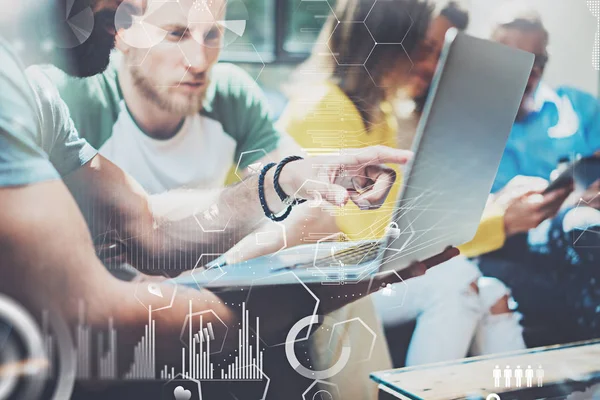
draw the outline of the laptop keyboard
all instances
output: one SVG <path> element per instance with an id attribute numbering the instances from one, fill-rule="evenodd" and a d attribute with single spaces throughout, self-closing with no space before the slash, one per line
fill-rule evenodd
<path id="1" fill-rule="evenodd" d="M 293 270 L 303 268 L 310 268 L 314 267 L 322 269 L 326 268 L 355 265 L 369 262 L 374 260 L 378 257 L 380 248 L 382 242 L 378 240 L 376 241 L 366 241 L 354 246 L 352 246 L 336 252 L 332 255 L 320 258 L 310 263 L 301 263 L 276 269 L 273 271 Z"/>

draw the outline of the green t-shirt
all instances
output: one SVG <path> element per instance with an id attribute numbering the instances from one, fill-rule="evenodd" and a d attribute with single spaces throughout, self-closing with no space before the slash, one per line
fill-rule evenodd
<path id="1" fill-rule="evenodd" d="M 56 89 L 48 81 L 41 79 L 30 85 L 17 58 L 0 36 L 0 187 L 19 186 L 49 180 L 58 179 L 80 167 L 94 157 L 96 152 L 87 142 L 79 137 L 69 116 L 69 111 L 61 99 Z"/>
<path id="2" fill-rule="evenodd" d="M 106 157 L 138 180 L 148 192 L 155 193 L 180 187 L 219 187 L 224 184 L 229 170 L 233 166 L 243 170 L 278 147 L 281 134 L 274 126 L 264 94 L 251 77 L 238 67 L 230 64 L 216 64 L 211 71 L 211 80 L 202 109 L 197 116 L 188 117 L 175 137 L 165 140 L 156 140 L 144 134 L 130 115 L 120 88 L 116 66 L 112 64 L 107 71 L 94 77 L 83 79 L 72 78 L 56 68 L 48 66 L 33 67 L 28 70 L 29 76 L 45 76 L 55 84 L 68 107 L 80 135 L 84 137 Z"/>

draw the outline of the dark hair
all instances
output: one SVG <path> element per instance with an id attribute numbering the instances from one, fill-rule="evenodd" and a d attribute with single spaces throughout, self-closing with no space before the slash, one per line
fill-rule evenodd
<path id="1" fill-rule="evenodd" d="M 456 1 L 451 1 L 441 10 L 440 15 L 445 17 L 450 21 L 453 26 L 462 31 L 467 29 L 469 22 L 469 14 L 467 10 L 461 7 Z"/>
<path id="2" fill-rule="evenodd" d="M 403 59 L 410 68 L 410 58 L 426 35 L 433 9 L 426 0 L 380 0 L 374 3 L 373 0 L 339 0 L 334 14 L 330 15 L 323 28 L 311 56 L 304 67 L 322 74 L 323 78 L 337 84 L 340 88 L 356 105 L 367 128 L 379 120 L 380 114 L 380 105 L 385 100 L 390 88 L 384 88 L 384 77 L 395 68 L 400 68 Z M 404 82 L 397 82 L 396 89 L 400 88 Z"/>
<path id="3" fill-rule="evenodd" d="M 549 40 L 549 34 L 545 27 L 541 16 L 538 11 L 531 7 L 518 4 L 515 3 L 515 6 L 504 10 L 497 19 L 496 29 L 502 28 L 507 29 L 514 29 L 526 32 L 541 32 L 544 36 L 547 44 Z"/>

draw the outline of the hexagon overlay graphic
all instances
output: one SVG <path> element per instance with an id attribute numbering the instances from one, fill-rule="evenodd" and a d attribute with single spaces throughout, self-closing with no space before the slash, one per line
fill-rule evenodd
<path id="1" fill-rule="evenodd" d="M 356 53 L 348 52 L 350 53 L 343 57 L 339 54 L 335 54 L 331 49 L 334 43 L 342 40 L 348 30 L 357 29 L 359 33 L 357 36 L 356 42 L 352 44 L 353 47 L 360 48 L 364 48 L 368 47 L 372 49 L 375 45 L 375 41 L 367 28 L 363 22 L 338 22 L 338 23 L 328 41 L 327 45 L 338 65 L 345 66 L 362 66 L 367 60 L 369 53 L 356 52 Z"/>

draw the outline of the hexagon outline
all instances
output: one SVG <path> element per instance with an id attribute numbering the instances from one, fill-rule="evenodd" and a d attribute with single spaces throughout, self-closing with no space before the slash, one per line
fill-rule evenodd
<path id="1" fill-rule="evenodd" d="M 340 22 L 338 19 L 338 22 L 332 31 L 332 32 L 326 43 L 327 48 L 338 66 L 364 66 L 367 61 L 369 57 L 364 61 L 361 63 L 340 63 L 334 53 L 330 48 L 329 43 L 331 39 L 339 27 L 341 23 L 356 24 L 360 24 L 364 25 L 367 32 L 371 38 L 373 42 L 373 48 L 375 47 L 377 43 L 374 39 L 372 34 L 364 22 L 360 21 L 354 22 Z M 369 56 L 372 52 L 372 48 Z"/>
<path id="2" fill-rule="evenodd" d="M 209 210 L 205 209 L 200 210 L 200 206 L 194 211 L 193 216 L 197 223 L 201 228 L 204 233 L 213 233 L 224 232 L 227 228 L 230 222 L 232 217 L 231 212 L 231 208 L 228 203 L 225 201 L 221 204 L 224 204 L 229 210 L 229 214 L 228 212 L 229 217 L 227 221 L 222 229 L 205 229 L 197 216 L 199 213 L 208 211 Z"/>
<path id="3" fill-rule="evenodd" d="M 367 293 L 371 293 L 372 286 L 373 284 L 373 280 L 377 277 L 387 274 L 393 273 L 398 277 L 399 281 L 393 284 L 400 284 L 404 285 L 405 289 L 403 293 L 402 298 L 400 302 L 400 305 L 386 308 L 388 310 L 396 309 L 403 307 L 404 302 L 408 293 L 409 288 L 405 280 L 399 275 L 397 271 L 394 270 L 390 271 L 386 271 L 374 274 L 371 275 L 371 278 L 367 289 Z"/>
<path id="4" fill-rule="evenodd" d="M 203 289 L 196 279 L 194 273 L 198 267 L 200 263 L 202 258 L 205 256 L 220 256 L 223 254 L 207 253 L 202 253 L 190 273 L 199 290 Z M 203 272 L 203 273 L 209 270 L 214 268 L 218 268 L 221 272 L 218 277 L 215 278 L 211 281 L 208 283 L 212 283 L 216 281 L 226 274 L 227 272 L 223 270 L 222 266 L 218 264 L 210 265 L 206 265 L 210 267 L 204 271 Z"/>
<path id="5" fill-rule="evenodd" d="M 139 286 L 142 285 L 147 285 L 153 282 L 149 281 L 139 281 L 136 286 L 136 288 L 134 292 L 134 296 L 138 301 L 146 310 L 150 311 L 150 308 L 145 305 L 140 299 L 137 295 Z M 152 312 L 160 311 L 162 310 L 171 308 L 174 302 L 174 299 L 177 292 L 178 285 L 174 283 L 173 285 L 175 289 L 173 291 L 169 305 L 155 309 L 152 309 Z M 172 279 L 170 279 L 166 281 L 165 282 L 170 282 L 175 281 Z"/>
<path id="6" fill-rule="evenodd" d="M 351 319 L 335 323 L 332 327 L 332 333 L 330 337 L 329 346 L 333 338 L 333 332 L 337 326 L 350 322 L 357 321 L 363 325 L 369 332 L 372 336 L 372 342 L 370 348 L 368 357 L 363 360 L 357 362 L 365 362 L 369 360 L 372 356 L 374 349 L 375 343 L 377 336 L 373 330 L 359 317 L 356 317 Z"/>
<path id="7" fill-rule="evenodd" d="M 261 65 L 260 69 L 257 75 L 252 77 L 256 85 L 257 83 L 259 78 L 262 74 L 263 73 L 266 66 L 266 65 L 263 59 L 253 43 L 235 43 L 235 42 L 228 45 L 231 46 L 235 45 L 240 46 L 251 46 L 254 51 L 255 52 L 258 59 L 258 61 Z M 256 63 L 258 62 L 254 61 L 256 65 Z M 244 87 L 243 85 L 240 87 Z"/>
<path id="8" fill-rule="evenodd" d="M 213 354 L 218 354 L 222 352 L 224 347 L 225 342 L 227 337 L 229 328 L 227 326 L 219 316 L 211 309 L 203 311 L 195 312 L 191 314 L 191 315 L 187 313 L 182 326 L 182 330 L 180 336 L 180 342 L 186 347 L 190 346 L 184 340 L 185 329 L 189 319 L 192 317 L 195 317 L 209 313 L 211 313 L 222 323 L 225 328 L 225 334 L 223 338 L 223 341 L 219 350 L 209 353 L 209 356 Z"/>
<path id="9" fill-rule="evenodd" d="M 294 9 L 294 15 L 298 12 L 302 3 L 308 3 L 321 2 L 327 4 L 328 8 L 330 9 L 331 15 L 333 15 L 339 23 L 339 20 L 336 15 L 334 9 L 331 5 L 328 0 L 301 0 L 298 2 L 298 6 Z M 318 44 L 324 44 L 319 42 L 309 43 L 305 43 L 301 42 L 299 43 L 308 44 L 313 44 L 311 45 Z"/>
<path id="10" fill-rule="evenodd" d="M 260 149 L 256 149 L 242 152 L 239 157 L 236 166 L 234 173 L 239 180 L 245 185 L 244 178 L 237 173 L 240 169 L 240 165 L 243 157 L 246 155 L 258 152 L 262 152 L 264 155 L 264 157 L 268 156 L 268 153 L 262 148 Z"/>
<path id="11" fill-rule="evenodd" d="M 375 0 L 371 8 L 363 21 L 367 29 L 373 38 L 376 44 L 402 44 L 406 38 L 406 37 L 414 25 L 414 20 L 408 11 L 406 14 L 409 18 L 411 22 L 404 36 L 399 43 L 381 43 L 377 42 L 377 41 L 372 34 L 367 23 L 366 22 L 368 18 L 372 12 L 375 6 L 379 1 L 380 0 Z M 409 58 L 410 60 L 410 55 Z"/>
<path id="12" fill-rule="evenodd" d="M 313 400 L 311 399 L 306 399 L 306 395 L 312 388 L 318 384 L 321 386 L 329 386 L 334 387 L 336 392 L 337 392 L 338 398 L 340 398 L 340 394 L 338 385 L 334 383 L 317 379 L 313 381 L 313 382 L 306 390 L 302 395 L 303 400 Z"/>
<path id="13" fill-rule="evenodd" d="M 367 65 L 367 63 L 376 47 L 382 45 L 396 45 L 401 46 L 401 47 L 408 59 L 411 65 L 408 71 L 409 75 L 412 70 L 413 70 L 414 66 L 414 63 L 402 43 L 376 43 L 375 45 L 369 54 L 369 55 L 363 66 L 373 83 L 376 87 L 386 87 L 377 85 L 372 76 Z"/>
<path id="14" fill-rule="evenodd" d="M 257 371 L 259 371 L 266 381 L 265 389 L 263 393 L 263 397 L 262 397 L 258 400 L 265 400 L 268 393 L 268 391 L 270 384 L 271 379 L 264 373 L 264 371 L 257 366 L 256 363 L 251 363 L 253 364 L 248 365 L 248 367 L 253 366 L 255 367 Z"/>
<path id="15" fill-rule="evenodd" d="M 341 21 L 342 22 L 360 23 L 365 21 L 366 17 L 361 21 L 362 20 L 352 21 Z M 377 1 L 378 0 L 374 0 L 372 5 L 367 14 L 367 16 L 368 16 L 373 8 Z M 334 8 L 332 8 L 332 13 L 338 22 L 340 22 L 340 19 L 339 18 L 335 13 Z M 324 0 L 327 1 L 329 4 L 329 1 L 328 0 Z M 330 7 L 331 9 L 331 4 Z"/>

